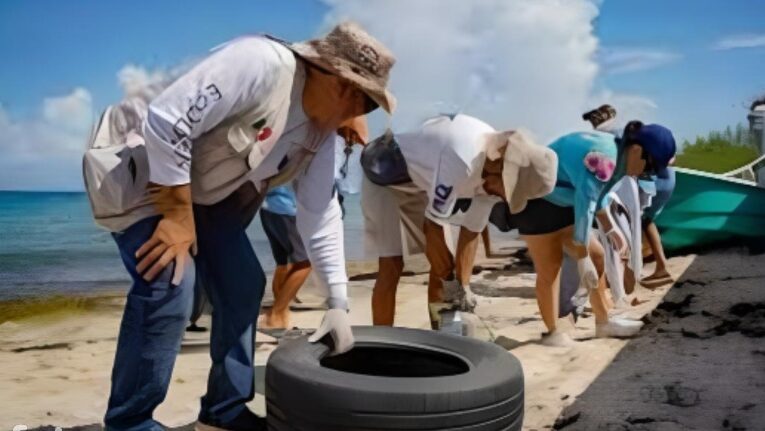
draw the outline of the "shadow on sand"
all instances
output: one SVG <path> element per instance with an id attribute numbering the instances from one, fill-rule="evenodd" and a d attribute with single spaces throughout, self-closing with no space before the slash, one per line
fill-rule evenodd
<path id="1" fill-rule="evenodd" d="M 765 256 L 750 256 L 728 252 L 698 256 L 677 284 L 668 292 L 662 304 L 646 318 L 647 322 L 639 337 L 630 341 L 614 360 L 573 404 L 566 408 L 555 424 L 554 429 L 598 431 L 641 430 L 765 430 L 765 317 Z"/>

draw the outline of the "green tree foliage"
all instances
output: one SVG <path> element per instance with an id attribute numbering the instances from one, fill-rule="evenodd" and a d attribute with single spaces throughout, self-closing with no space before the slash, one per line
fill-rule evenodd
<path id="1" fill-rule="evenodd" d="M 681 144 L 681 151 L 676 158 L 676 166 L 714 173 L 724 173 L 740 167 L 754 160 L 760 155 L 759 148 L 754 137 L 745 126 L 739 123 L 733 131 L 729 126 L 723 131 L 712 131 L 706 137 L 698 136 L 693 143 L 686 140 Z"/>

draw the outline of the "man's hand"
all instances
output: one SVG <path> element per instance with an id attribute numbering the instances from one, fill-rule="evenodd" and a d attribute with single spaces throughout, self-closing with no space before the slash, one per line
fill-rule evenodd
<path id="1" fill-rule="evenodd" d="M 341 354 L 346 352 L 353 348 L 354 342 L 354 337 L 351 328 L 350 322 L 347 311 L 342 309 L 331 309 L 326 312 L 319 328 L 309 337 L 308 342 L 315 343 L 322 339 L 325 335 L 329 334 L 332 338 L 334 346 L 333 351 L 329 354 L 332 356 Z"/>
<path id="2" fill-rule="evenodd" d="M 136 256 L 139 260 L 136 269 L 147 282 L 155 279 L 168 264 L 175 261 L 175 267 L 171 283 L 176 286 L 180 283 L 185 267 L 190 259 L 189 252 L 193 249 L 196 240 L 191 198 L 190 184 L 180 186 L 150 186 L 150 193 L 158 210 L 163 217 L 158 224 L 151 238 L 138 249 Z"/>

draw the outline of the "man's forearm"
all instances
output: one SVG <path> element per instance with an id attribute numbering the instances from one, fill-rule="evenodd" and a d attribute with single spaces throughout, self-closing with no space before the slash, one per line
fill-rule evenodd
<path id="1" fill-rule="evenodd" d="M 347 276 L 345 266 L 344 242 L 343 227 L 340 208 L 334 198 L 325 212 L 316 213 L 309 211 L 299 203 L 297 217 L 297 227 L 305 245 L 312 266 L 321 284 L 326 290 L 330 308 L 347 308 Z"/>

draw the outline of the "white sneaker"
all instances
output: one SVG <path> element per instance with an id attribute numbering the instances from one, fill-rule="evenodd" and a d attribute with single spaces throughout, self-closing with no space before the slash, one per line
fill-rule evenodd
<path id="1" fill-rule="evenodd" d="M 643 325 L 643 322 L 614 317 L 609 317 L 609 321 L 605 323 L 596 324 L 596 338 L 628 338 L 637 335 Z"/>
<path id="2" fill-rule="evenodd" d="M 571 347 L 577 344 L 572 338 L 571 339 L 570 335 L 564 332 L 558 330 L 553 332 L 542 337 L 541 344 L 546 346 L 553 347 Z"/>

